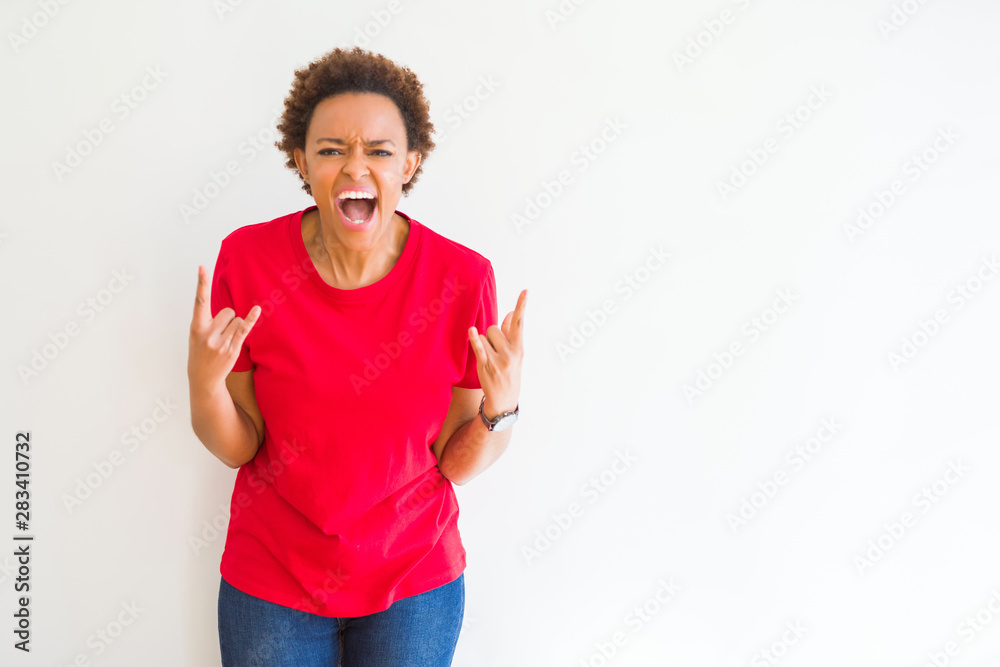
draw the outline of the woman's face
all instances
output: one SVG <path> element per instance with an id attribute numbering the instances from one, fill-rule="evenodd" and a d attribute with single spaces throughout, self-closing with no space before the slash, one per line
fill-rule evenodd
<path id="1" fill-rule="evenodd" d="M 394 102 L 386 96 L 372 93 L 343 93 L 323 100 L 315 108 L 307 132 L 305 149 L 295 149 L 294 156 L 298 168 L 309 184 L 323 221 L 334 223 L 333 231 L 344 245 L 360 250 L 370 249 L 389 227 L 402 193 L 402 184 L 409 182 L 419 163 L 419 153 L 415 150 L 406 151 L 406 135 L 402 117 Z M 353 199 L 340 197 L 345 189 L 368 191 L 374 199 Z M 362 224 L 355 224 L 351 219 L 365 220 Z"/>

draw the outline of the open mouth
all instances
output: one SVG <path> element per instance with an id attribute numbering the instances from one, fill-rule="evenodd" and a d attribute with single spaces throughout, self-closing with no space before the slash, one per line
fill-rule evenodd
<path id="1" fill-rule="evenodd" d="M 372 195 L 362 196 L 347 194 L 336 199 L 336 204 L 345 220 L 351 223 L 359 225 L 366 223 L 371 219 L 376 207 L 376 200 Z"/>

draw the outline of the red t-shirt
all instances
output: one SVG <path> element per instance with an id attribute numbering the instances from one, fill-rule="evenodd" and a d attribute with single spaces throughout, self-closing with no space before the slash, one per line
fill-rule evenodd
<path id="1" fill-rule="evenodd" d="M 453 387 L 480 388 L 476 359 L 466 331 L 474 324 L 480 334 L 497 322 L 495 275 L 488 258 L 437 233 L 401 212 L 411 226 L 402 254 L 387 275 L 373 284 L 347 291 L 328 285 L 317 272 L 301 236 L 302 215 L 311 208 L 237 229 L 223 239 L 212 279 L 211 306 L 213 317 L 226 306 L 245 318 L 253 305 L 262 305 L 261 315 L 245 341 L 232 371 L 253 370 L 255 396 L 264 422 L 265 438 L 254 459 L 239 468 L 231 502 L 231 514 L 220 571 L 227 582 L 246 593 L 275 603 L 328 617 L 354 617 L 386 610 L 396 599 L 417 595 L 457 579 L 467 564 L 457 525 L 459 510 L 452 483 L 441 474 L 431 447 L 448 412 Z"/>

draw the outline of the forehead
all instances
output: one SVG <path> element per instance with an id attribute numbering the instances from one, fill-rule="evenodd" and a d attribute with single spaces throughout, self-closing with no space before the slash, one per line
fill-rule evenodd
<path id="1" fill-rule="evenodd" d="M 322 136 L 342 138 L 346 140 L 357 138 L 368 140 L 375 138 L 387 138 L 398 139 L 404 136 L 405 128 L 401 114 L 393 101 L 384 95 L 372 93 L 344 93 L 323 99 L 314 109 L 307 134 L 310 138 Z"/>

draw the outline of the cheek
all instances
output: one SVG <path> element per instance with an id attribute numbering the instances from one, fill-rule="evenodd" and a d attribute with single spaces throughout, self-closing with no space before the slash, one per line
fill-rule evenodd
<path id="1" fill-rule="evenodd" d="M 319 162 L 310 166 L 310 180 L 317 183 L 330 181 L 336 177 L 336 168 L 332 166 L 329 162 Z"/>
<path id="2" fill-rule="evenodd" d="M 402 168 L 397 165 L 392 165 L 391 167 L 381 170 L 379 175 L 384 188 L 394 190 L 401 185 L 405 176 L 405 164 Z"/>

